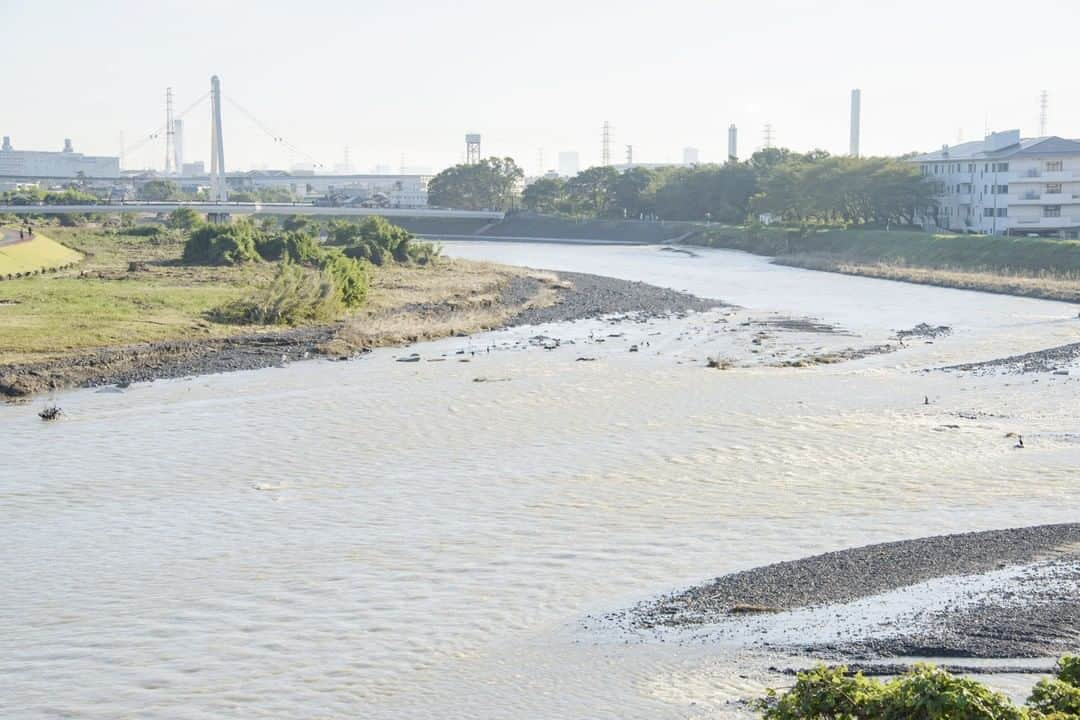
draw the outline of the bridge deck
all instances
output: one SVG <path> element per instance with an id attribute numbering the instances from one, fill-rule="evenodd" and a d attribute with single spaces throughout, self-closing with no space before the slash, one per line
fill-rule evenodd
<path id="1" fill-rule="evenodd" d="M 0 205 L 0 214 L 53 214 L 86 213 L 109 214 L 138 212 L 149 213 L 167 213 L 181 207 L 188 207 L 200 213 L 233 214 L 339 216 L 370 216 L 426 218 L 466 218 L 500 220 L 505 214 L 497 211 L 473 211 L 427 208 L 363 208 L 263 203 L 165 203 L 125 203 L 93 205 Z"/>

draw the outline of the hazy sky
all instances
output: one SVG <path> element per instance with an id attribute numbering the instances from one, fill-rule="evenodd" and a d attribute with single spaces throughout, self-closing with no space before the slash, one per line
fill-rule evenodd
<path id="1" fill-rule="evenodd" d="M 377 164 L 443 167 L 463 159 L 465 132 L 482 132 L 484 154 L 512 155 L 531 174 L 538 170 L 541 149 L 548 169 L 562 150 L 579 150 L 583 166 L 600 161 L 601 122 L 612 122 L 615 159 L 632 143 L 636 161 L 678 161 L 684 146 L 698 146 L 703 162 L 725 157 L 727 125 L 738 124 L 743 156 L 762 144 L 764 123 L 773 124 L 776 144 L 802 150 L 814 147 L 846 153 L 850 89 L 863 88 L 863 154 L 895 154 L 980 138 L 986 126 L 1037 135 L 1040 90 L 1050 91 L 1050 133 L 1080 138 L 1080 92 L 1076 56 L 1080 3 L 1075 0 L 878 0 L 758 0 L 743 2 L 655 0 L 508 2 L 504 0 L 319 0 L 315 2 L 167 0 L 0 0 L 0 46 L 7 61 L 0 98 L 0 131 L 22 149 L 59 149 L 67 136 L 85 153 L 118 154 L 121 134 L 130 148 L 164 124 L 164 88 L 173 87 L 178 112 L 207 92 L 211 73 L 222 77 L 223 93 L 303 152 L 293 153 L 278 144 L 227 101 L 223 106 L 227 168 L 284 167 L 313 158 L 329 168 L 341 162 L 347 145 L 354 167 L 364 172 Z M 209 104 L 205 102 L 186 116 L 186 159 L 209 159 Z M 163 138 L 127 153 L 125 167 L 163 166 Z"/>

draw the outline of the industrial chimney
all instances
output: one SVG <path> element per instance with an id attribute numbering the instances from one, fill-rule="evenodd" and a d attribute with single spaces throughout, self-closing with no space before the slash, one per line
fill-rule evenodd
<path id="1" fill-rule="evenodd" d="M 851 93 L 850 141 L 850 155 L 856 158 L 860 156 L 860 134 L 861 112 L 861 89 L 853 89 Z"/>
<path id="2" fill-rule="evenodd" d="M 11 143 L 10 136 L 3 136 L 2 142 L 2 146 L 0 146 L 0 150 L 7 151 L 11 151 L 12 147 Z"/>
<path id="3" fill-rule="evenodd" d="M 737 144 L 737 128 L 735 124 L 730 124 L 728 131 L 728 161 L 733 163 L 738 161 Z"/>
<path id="4" fill-rule="evenodd" d="M 73 153 L 74 151 L 72 142 L 70 138 L 65 138 L 64 142 L 63 153 Z"/>

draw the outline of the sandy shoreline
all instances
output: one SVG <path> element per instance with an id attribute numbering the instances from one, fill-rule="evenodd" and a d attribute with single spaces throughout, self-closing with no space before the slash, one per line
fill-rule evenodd
<path id="1" fill-rule="evenodd" d="M 406 344 L 421 339 L 434 339 L 438 334 L 367 333 L 358 338 L 345 321 L 334 324 L 196 340 L 169 341 L 112 347 L 76 352 L 50 360 L 0 365 L 0 396 L 15 398 L 72 387 L 97 387 L 236 371 L 261 369 L 312 358 L 347 359 L 377 346 Z M 635 314 L 645 319 L 719 307 L 723 303 L 647 284 L 594 275 L 560 272 L 556 283 L 545 283 L 530 275 L 512 276 L 501 289 L 495 304 L 509 319 L 484 329 L 489 329 L 594 318 L 611 314 Z M 397 327 L 445 327 L 435 333 L 465 335 L 464 331 L 454 330 L 452 319 L 461 309 L 457 303 L 446 301 L 403 306 L 380 315 L 380 322 L 390 321 Z M 556 295 L 547 302 L 533 302 L 549 289 Z"/>

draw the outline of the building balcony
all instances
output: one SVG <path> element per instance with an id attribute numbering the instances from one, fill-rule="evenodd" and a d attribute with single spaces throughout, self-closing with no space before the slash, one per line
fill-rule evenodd
<path id="1" fill-rule="evenodd" d="M 1063 215 L 1060 217 L 1030 217 L 1010 218 L 1011 225 L 1019 230 L 1029 229 L 1034 230 L 1038 230 L 1068 228 L 1080 227 L 1080 215 L 1074 216 L 1069 216 Z"/>
<path id="2" fill-rule="evenodd" d="M 1080 204 L 1080 192 L 1072 192 L 1050 193 L 1034 191 L 1009 194 L 1008 204 L 1013 205 L 1069 205 Z"/>
<path id="3" fill-rule="evenodd" d="M 1021 183 L 1040 183 L 1071 182 L 1080 180 L 1080 174 L 1073 170 L 1066 170 L 1050 172 L 1034 169 L 1015 172 L 1010 180 L 1010 184 Z"/>

